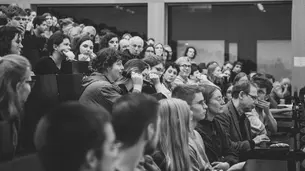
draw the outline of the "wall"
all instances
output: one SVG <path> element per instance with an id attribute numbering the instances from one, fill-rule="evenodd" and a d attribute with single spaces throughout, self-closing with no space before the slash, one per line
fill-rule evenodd
<path id="1" fill-rule="evenodd" d="M 267 12 L 265 13 L 259 11 L 256 5 L 250 3 L 246 5 L 237 4 L 223 5 L 212 5 L 212 10 L 201 10 L 193 12 L 185 6 L 173 6 L 169 8 L 169 40 L 175 41 L 178 40 L 226 40 L 227 43 L 232 42 L 238 43 L 238 51 L 239 59 L 246 60 L 251 60 L 253 63 L 246 68 L 249 69 L 256 69 L 256 62 L 257 40 L 291 40 L 291 3 L 279 4 L 263 4 Z"/>
<path id="2" fill-rule="evenodd" d="M 51 12 L 57 16 L 71 16 L 76 19 L 81 20 L 87 19 L 93 21 L 97 25 L 103 23 L 110 27 L 114 27 L 120 31 L 137 32 L 142 35 L 143 34 L 147 34 L 147 5 L 141 5 L 139 6 L 119 6 L 133 11 L 135 12 L 132 14 L 125 11 L 127 10 L 120 10 L 115 8 L 115 6 L 57 6 L 39 7 L 37 8 L 38 14 L 42 14 L 45 12 Z"/>

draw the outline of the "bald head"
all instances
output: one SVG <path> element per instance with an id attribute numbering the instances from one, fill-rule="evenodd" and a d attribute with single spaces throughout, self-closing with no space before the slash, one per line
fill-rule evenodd
<path id="1" fill-rule="evenodd" d="M 142 38 L 138 36 L 136 36 L 132 37 L 129 41 L 130 43 L 129 50 L 132 55 L 138 55 L 142 52 L 144 44 L 144 42 Z"/>
<path id="2" fill-rule="evenodd" d="M 130 44 L 129 40 L 123 39 L 121 39 L 119 43 L 120 48 L 120 52 L 121 50 L 122 52 L 127 49 L 129 48 Z"/>
<path id="3" fill-rule="evenodd" d="M 92 40 L 95 38 L 96 33 L 96 29 L 92 26 L 87 26 L 83 28 L 82 33 L 84 36 L 85 34 L 89 35 Z"/>

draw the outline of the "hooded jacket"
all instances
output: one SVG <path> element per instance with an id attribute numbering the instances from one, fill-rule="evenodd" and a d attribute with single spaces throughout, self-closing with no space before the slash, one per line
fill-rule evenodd
<path id="1" fill-rule="evenodd" d="M 123 89 L 109 80 L 105 75 L 97 72 L 93 72 L 90 76 L 84 78 L 82 82 L 82 88 L 83 92 L 82 93 L 79 100 L 80 103 L 86 105 L 98 105 L 103 107 L 111 113 L 113 104 L 118 98 L 127 93 L 126 90 Z"/>

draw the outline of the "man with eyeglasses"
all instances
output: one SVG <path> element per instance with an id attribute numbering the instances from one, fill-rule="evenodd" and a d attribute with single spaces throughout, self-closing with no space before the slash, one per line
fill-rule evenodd
<path id="1" fill-rule="evenodd" d="M 238 151 L 239 153 L 249 151 L 255 147 L 255 145 L 259 145 L 262 142 L 266 142 L 271 140 L 264 134 L 254 137 L 251 131 L 250 121 L 246 116 L 246 112 L 251 112 L 253 108 L 254 108 L 258 98 L 257 91 L 257 86 L 253 83 L 248 81 L 244 81 L 238 83 L 233 86 L 232 91 L 232 100 L 228 102 L 224 109 L 224 114 L 216 116 L 215 118 L 221 125 L 225 131 L 228 136 L 229 134 L 229 141 L 234 149 Z"/>

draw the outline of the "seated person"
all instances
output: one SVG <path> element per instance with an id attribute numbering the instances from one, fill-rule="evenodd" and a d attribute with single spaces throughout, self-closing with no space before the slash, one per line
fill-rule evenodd
<path id="1" fill-rule="evenodd" d="M 191 84 L 189 77 L 191 73 L 191 60 L 187 57 L 181 57 L 177 59 L 175 63 L 179 66 L 179 71 L 178 75 L 175 80 L 174 80 L 172 84 L 173 86 L 172 88 L 176 87 L 177 85 L 184 84 Z"/>
<path id="2" fill-rule="evenodd" d="M 157 149 L 152 156 L 154 160 L 158 166 L 162 171 L 176 171 L 191 170 L 192 164 L 190 156 L 189 145 L 189 132 L 191 112 L 188 105 L 185 101 L 178 99 L 172 98 L 170 99 L 164 99 L 160 101 L 160 107 L 159 112 L 161 119 L 160 130 L 164 130 L 160 134 L 158 141 Z M 173 150 L 178 149 L 180 150 Z"/>
<path id="3" fill-rule="evenodd" d="M 79 101 L 83 104 L 87 104 L 100 105 L 104 107 L 109 111 L 112 111 L 112 106 L 116 99 L 127 93 L 132 90 L 132 92 L 142 92 L 143 79 L 142 72 L 147 69 L 147 65 L 142 61 L 138 59 L 131 60 L 127 62 L 125 66 L 125 70 L 122 64 L 122 60 L 119 52 L 112 48 L 106 48 L 101 50 L 97 53 L 97 57 L 92 61 L 92 66 L 95 71 L 88 77 L 84 77 L 82 85 L 83 91 L 80 97 Z M 124 76 L 122 76 L 123 71 L 129 73 Z"/>
<path id="4" fill-rule="evenodd" d="M 70 51 L 71 47 L 70 46 L 70 41 L 69 37 L 60 32 L 56 33 L 54 33 L 49 39 L 47 43 L 48 51 L 50 56 L 44 57 L 38 60 L 34 69 L 34 73 L 37 75 L 59 74 L 61 73 L 60 68 L 61 70 L 62 63 L 68 56 L 74 59 L 73 55 L 74 56 L 73 52 Z"/>
<path id="5" fill-rule="evenodd" d="M 178 85 L 173 91 L 173 97 L 181 99 L 187 102 L 192 113 L 192 118 L 190 123 L 189 138 L 189 145 L 190 153 L 192 164 L 193 169 L 196 170 L 207 169 L 212 169 L 212 167 L 209 162 L 208 158 L 205 152 L 205 149 L 202 137 L 200 135 L 195 129 L 198 124 L 199 121 L 203 120 L 206 116 L 206 112 L 207 106 L 206 106 L 204 98 L 201 92 L 201 88 L 199 86 L 195 85 Z M 215 168 L 220 169 L 225 169 L 220 166 L 220 164 L 215 164 Z"/>
<path id="6" fill-rule="evenodd" d="M 130 93 L 119 98 L 113 106 L 112 114 L 113 118 L 112 123 L 113 123 L 114 131 L 116 134 L 116 139 L 119 149 L 118 161 L 116 167 L 116 171 L 135 171 L 138 164 L 143 157 L 144 156 L 145 148 L 149 146 L 150 148 L 155 149 L 157 144 L 158 139 L 160 130 L 160 123 L 159 104 L 157 100 L 152 96 L 140 93 Z"/>
<path id="7" fill-rule="evenodd" d="M 217 115 L 215 118 L 220 124 L 225 132 L 228 136 L 229 141 L 234 149 L 238 152 L 246 152 L 254 149 L 255 145 L 259 145 L 262 141 L 270 141 L 268 137 L 264 134 L 256 136 L 253 136 L 249 119 L 245 116 L 247 112 L 251 112 L 254 107 L 258 97 L 257 92 L 257 87 L 254 83 L 247 81 L 241 81 L 243 82 L 238 82 L 233 86 L 232 91 L 232 100 L 228 102 L 224 108 L 224 113 L 221 115 Z"/>
<path id="8" fill-rule="evenodd" d="M 155 55 L 151 54 L 146 57 L 142 60 L 145 62 L 149 65 L 150 69 L 149 74 L 144 77 L 144 80 L 142 92 L 148 94 L 154 94 L 155 97 L 159 100 L 163 98 L 165 98 L 170 97 L 171 93 L 166 87 L 162 84 L 160 79 L 164 71 L 164 65 L 160 59 L 159 61 L 159 57 Z"/>
<path id="9" fill-rule="evenodd" d="M 218 115 L 222 115 L 224 111 L 224 103 L 220 89 L 214 86 L 204 85 L 203 88 L 202 93 L 206 101 L 207 107 L 207 111 L 206 118 L 200 121 L 199 122 L 196 128 L 203 140 L 205 148 L 206 153 L 208 158 L 211 163 L 218 163 L 218 169 L 226 170 L 230 167 L 238 162 L 238 155 L 237 151 L 233 149 L 229 142 L 228 137 L 218 121 L 214 119 Z"/>
<path id="10" fill-rule="evenodd" d="M 254 136 L 260 135 L 263 134 L 267 135 L 269 131 L 269 133 L 276 133 L 277 131 L 277 123 L 272 114 L 270 110 L 270 103 L 266 101 L 265 102 L 266 96 L 266 95 L 270 94 L 272 87 L 272 85 L 268 79 L 262 76 L 260 77 L 255 77 L 254 75 L 253 80 L 255 84 L 256 84 L 258 89 L 257 91 L 258 96 L 258 100 L 255 104 L 255 108 L 251 112 L 247 112 L 246 114 L 250 122 L 251 126 L 251 130 Z"/>
<path id="11" fill-rule="evenodd" d="M 105 109 L 100 107 L 86 106 L 80 104 L 76 102 L 71 102 L 69 103 L 63 104 L 58 107 L 42 118 L 38 124 L 35 136 L 35 143 L 38 153 L 38 157 L 46 171 L 77 171 L 114 170 L 118 152 L 115 146 L 115 141 L 116 137 L 110 120 L 110 114 Z"/>

